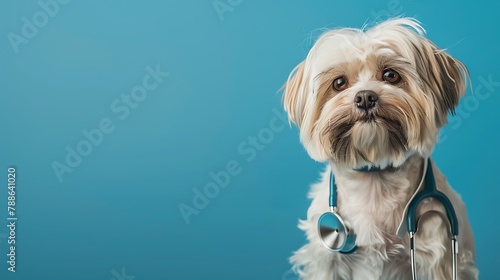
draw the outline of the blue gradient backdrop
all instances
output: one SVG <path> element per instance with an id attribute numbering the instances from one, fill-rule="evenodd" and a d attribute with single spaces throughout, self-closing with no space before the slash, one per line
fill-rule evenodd
<path id="1" fill-rule="evenodd" d="M 36 1 L 8 1 L 0 3 L 0 148 L 0 279 L 111 279 L 122 280 L 192 279 L 297 279 L 289 271 L 288 256 L 305 242 L 305 236 L 296 228 L 297 220 L 306 214 L 308 185 L 317 179 L 322 165 L 311 160 L 300 145 L 296 128 L 282 128 L 281 109 L 279 89 L 293 67 L 303 59 L 322 28 L 342 26 L 361 27 L 363 23 L 397 14 L 417 17 L 428 31 L 429 38 L 466 64 L 470 71 L 474 89 L 482 94 L 474 97 L 468 92 L 467 102 L 462 101 L 458 114 L 443 132 L 442 143 L 436 146 L 434 158 L 467 204 L 477 243 L 477 257 L 482 279 L 497 279 L 500 225 L 497 221 L 500 182 L 498 168 L 500 127 L 497 115 L 500 87 L 498 19 L 499 1 L 430 1 L 412 0 L 364 1 L 218 1 L 230 7 L 219 17 L 212 1 L 72 1 L 63 5 L 35 34 L 19 45 L 17 54 L 9 39 L 10 31 L 21 36 L 25 17 L 30 21 L 42 9 Z M 78 166 L 58 179 L 52 165 L 54 161 L 64 164 L 68 145 L 74 149 L 85 138 L 81 131 L 96 129 L 103 118 L 109 118 L 114 127 Z M 17 273 L 7 272 L 7 169 L 10 165 L 17 167 Z M 181 203 L 193 206 L 194 188 L 200 190 L 213 180 L 208 173 L 225 170 L 227 164 L 237 162 L 239 173 L 231 177 L 228 185 L 210 198 L 205 208 L 190 216 L 188 226 L 179 211 Z M 170 74 L 121 121 L 121 113 L 112 112 L 111 104 L 140 84 L 147 74 L 146 67 L 157 67 Z M 268 141 L 257 149 L 251 146 L 249 137 L 260 137 Z M 497 84 L 484 85 L 489 78 Z M 271 123 L 281 129 L 269 130 Z"/>

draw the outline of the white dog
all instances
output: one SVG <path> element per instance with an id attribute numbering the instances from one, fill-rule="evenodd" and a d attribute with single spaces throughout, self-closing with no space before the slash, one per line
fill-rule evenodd
<path id="1" fill-rule="evenodd" d="M 305 231 L 309 242 L 293 254 L 291 261 L 302 279 L 361 279 L 407 280 L 412 278 L 408 232 L 404 231 L 405 210 L 410 200 L 419 190 L 427 160 L 437 140 L 439 131 L 447 122 L 447 113 L 452 113 L 465 92 L 468 73 L 464 65 L 441 50 L 423 36 L 424 30 L 416 20 L 409 18 L 397 18 L 388 20 L 368 30 L 346 28 L 327 31 L 316 42 L 305 59 L 293 70 L 284 86 L 284 106 L 290 120 L 299 127 L 301 141 L 308 153 L 314 160 L 329 163 L 320 182 L 312 186 L 309 196 L 312 200 L 306 220 L 300 222 L 299 228 Z M 452 265 L 450 225 L 442 205 L 433 199 L 426 199 L 416 211 L 420 218 L 416 235 L 415 263 L 417 279 L 437 280 L 452 279 Z M 458 217 L 459 232 L 458 239 L 458 279 L 478 279 L 478 271 L 475 265 L 475 251 L 472 231 L 467 216 L 465 206 L 460 197 L 449 185 L 436 166 L 432 164 L 437 188 L 449 198 Z M 356 235 L 357 250 L 351 254 L 334 252 L 323 245 L 318 232 L 318 218 L 329 209 L 329 172 L 334 174 L 338 196 L 338 213 Z M 376 169 L 376 172 L 361 172 L 360 168 Z"/>

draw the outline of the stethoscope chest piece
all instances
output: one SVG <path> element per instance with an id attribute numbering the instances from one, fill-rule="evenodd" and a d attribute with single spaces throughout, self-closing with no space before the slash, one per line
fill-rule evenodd
<path id="1" fill-rule="evenodd" d="M 330 211 L 321 215 L 318 221 L 318 232 L 324 246 L 333 251 L 348 254 L 354 252 L 356 249 L 356 243 L 355 241 L 356 237 L 353 231 L 350 231 L 342 218 L 337 212 L 337 194 L 334 180 L 333 173 L 330 173 L 330 192 L 329 201 Z"/>
<path id="2" fill-rule="evenodd" d="M 323 245 L 333 251 L 344 253 L 349 253 L 353 252 L 356 248 L 355 241 L 355 236 L 353 232 L 348 229 L 343 220 L 335 211 L 327 212 L 321 215 L 318 221 L 318 231 Z"/>

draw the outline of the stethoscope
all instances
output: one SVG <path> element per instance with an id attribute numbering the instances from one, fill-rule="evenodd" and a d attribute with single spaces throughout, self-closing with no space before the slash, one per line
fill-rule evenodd
<path id="1" fill-rule="evenodd" d="M 415 233 L 417 232 L 419 220 L 416 215 L 418 205 L 426 198 L 432 198 L 440 202 L 444 207 L 448 219 L 450 223 L 450 228 L 452 235 L 452 265 L 453 280 L 457 280 L 458 240 L 457 242 L 458 230 L 458 222 L 456 214 L 452 204 L 448 197 L 443 193 L 437 190 L 430 157 L 425 163 L 424 172 L 425 184 L 422 190 L 413 196 L 409 204 L 406 216 L 407 228 L 410 238 L 410 256 L 412 276 L 413 280 L 417 279 L 416 273 L 415 254 Z M 329 203 L 330 211 L 322 214 L 318 221 L 318 232 L 324 246 L 333 251 L 345 254 L 349 254 L 356 251 L 356 236 L 353 230 L 351 230 L 338 213 L 337 204 L 337 192 L 333 172 L 330 172 L 330 188 Z M 367 168 L 357 169 L 358 171 L 367 172 L 381 171 L 379 168 Z"/>

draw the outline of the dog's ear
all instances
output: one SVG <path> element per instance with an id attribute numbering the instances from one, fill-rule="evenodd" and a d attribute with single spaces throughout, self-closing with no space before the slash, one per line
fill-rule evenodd
<path id="1" fill-rule="evenodd" d="M 283 97 L 284 109 L 288 114 L 289 120 L 296 124 L 300 128 L 303 119 L 305 102 L 306 102 L 307 88 L 308 86 L 304 76 L 305 66 L 305 62 L 303 61 L 294 68 L 290 74 L 286 82 L 281 89 L 284 89 Z"/>
<path id="2" fill-rule="evenodd" d="M 453 58 L 444 51 L 439 48 L 427 39 L 422 37 L 421 40 L 422 43 L 420 47 L 415 46 L 417 49 L 417 70 L 423 79 L 425 84 L 430 88 L 436 109 L 435 116 L 438 127 L 444 126 L 447 122 L 447 117 L 448 113 L 454 114 L 460 98 L 465 95 L 469 75 L 466 66 L 458 60 Z"/>

